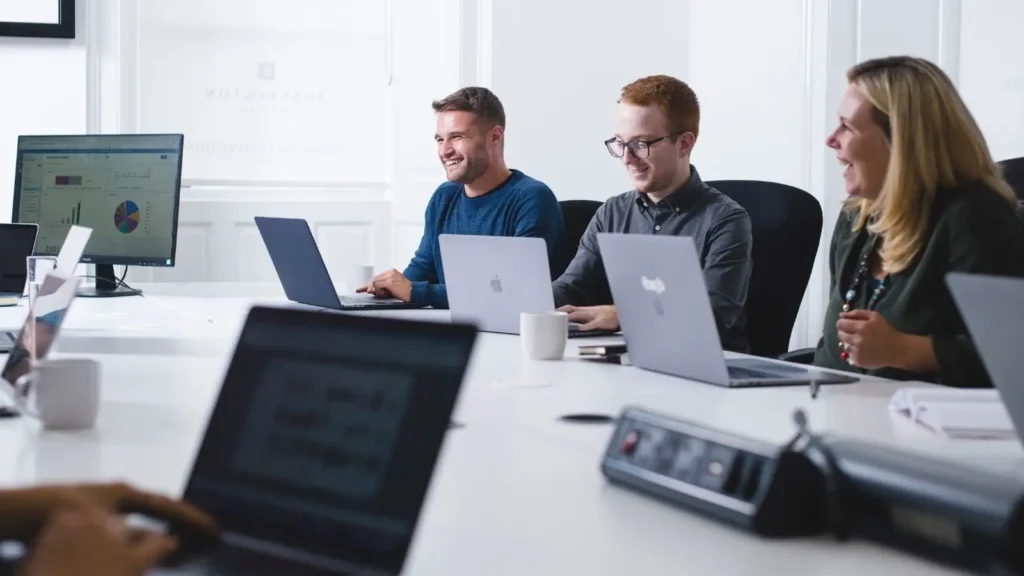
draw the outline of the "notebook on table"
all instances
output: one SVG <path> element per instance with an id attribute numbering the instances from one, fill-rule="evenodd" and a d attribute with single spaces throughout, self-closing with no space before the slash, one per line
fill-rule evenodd
<path id="1" fill-rule="evenodd" d="M 942 436 L 953 438 L 991 439 L 1012 439 L 1017 436 L 1009 415 L 998 391 L 994 389 L 964 389 L 929 387 L 906 387 L 898 390 L 890 400 L 890 409 Z"/>

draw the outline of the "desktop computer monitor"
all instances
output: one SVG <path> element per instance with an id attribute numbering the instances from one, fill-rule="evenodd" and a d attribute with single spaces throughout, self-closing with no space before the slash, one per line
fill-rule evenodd
<path id="1" fill-rule="evenodd" d="M 92 228 L 92 234 L 80 261 L 95 264 L 95 288 L 82 288 L 79 296 L 135 296 L 139 291 L 123 287 L 114 274 L 113 265 L 174 267 L 184 135 L 176 134 L 132 134 L 124 135 L 19 136 L 17 148 L 12 222 L 38 224 L 35 255 L 57 255 L 69 228 L 75 224 Z"/>

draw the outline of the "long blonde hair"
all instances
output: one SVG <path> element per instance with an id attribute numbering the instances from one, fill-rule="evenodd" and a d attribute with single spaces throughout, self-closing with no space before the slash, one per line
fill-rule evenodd
<path id="1" fill-rule="evenodd" d="M 885 273 L 898 273 L 910 266 L 925 243 L 936 190 L 977 181 L 1003 196 L 1011 207 L 1017 204 L 1014 192 L 1003 179 L 999 168 L 994 162 L 980 129 L 949 78 L 938 66 L 919 58 L 900 56 L 869 60 L 852 67 L 847 74 L 848 80 L 874 108 L 875 119 L 885 133 L 889 146 L 889 164 L 881 192 L 876 199 L 850 198 L 844 207 L 850 211 L 860 210 L 853 230 L 859 230 L 866 226 L 884 239 L 880 253 Z"/>

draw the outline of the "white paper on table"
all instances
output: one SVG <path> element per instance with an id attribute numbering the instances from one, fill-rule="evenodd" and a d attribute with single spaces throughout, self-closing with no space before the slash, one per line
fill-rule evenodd
<path id="1" fill-rule="evenodd" d="M 997 389 L 951 389 L 906 387 L 899 389 L 890 400 L 890 409 L 900 413 L 941 435 L 953 438 L 972 438 L 1011 439 L 1016 437 L 1016 430 Z"/>

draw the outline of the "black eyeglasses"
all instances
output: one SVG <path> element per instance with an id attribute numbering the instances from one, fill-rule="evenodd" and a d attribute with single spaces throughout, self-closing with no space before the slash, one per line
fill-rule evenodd
<path id="1" fill-rule="evenodd" d="M 646 158 L 649 154 L 650 146 L 671 137 L 678 135 L 676 132 L 656 139 L 648 140 L 632 140 L 628 142 L 624 142 L 620 139 L 614 137 L 607 140 L 604 143 L 608 151 L 613 157 L 621 158 L 624 154 L 627 147 L 636 158 Z"/>

